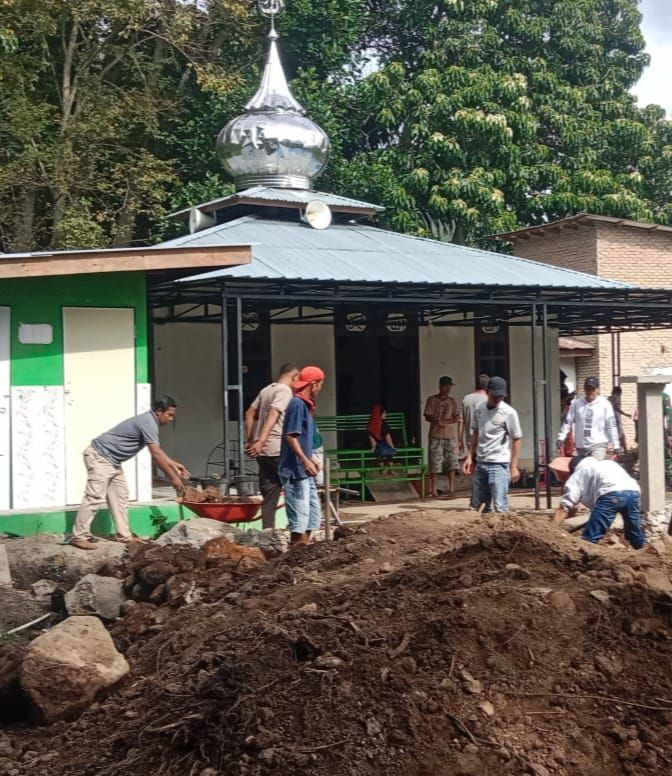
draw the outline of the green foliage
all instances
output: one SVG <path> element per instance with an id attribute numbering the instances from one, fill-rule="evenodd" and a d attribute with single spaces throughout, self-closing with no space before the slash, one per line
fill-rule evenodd
<path id="1" fill-rule="evenodd" d="M 672 125 L 655 105 L 640 111 L 629 93 L 647 63 L 635 0 L 288 0 L 286 12 L 278 19 L 283 60 L 296 96 L 332 139 L 332 160 L 318 187 L 384 204 L 381 222 L 397 230 L 486 246 L 485 235 L 582 211 L 672 223 Z M 0 0 L 0 250 L 120 245 L 171 237 L 177 227 L 166 213 L 224 195 L 232 190 L 215 156 L 215 136 L 255 92 L 263 65 L 268 21 L 260 17 L 252 0 L 68 0 Z"/>
<path id="2" fill-rule="evenodd" d="M 477 243 L 487 234 L 583 211 L 669 223 L 669 154 L 670 124 L 655 107 L 640 112 L 628 91 L 647 63 L 636 0 L 450 0 L 441 4 L 430 0 L 373 0 L 381 49 L 380 67 L 362 85 L 364 113 L 357 118 L 367 130 L 366 140 L 343 167 L 342 178 L 353 195 L 373 196 L 388 208 L 383 220 L 395 229 Z"/>

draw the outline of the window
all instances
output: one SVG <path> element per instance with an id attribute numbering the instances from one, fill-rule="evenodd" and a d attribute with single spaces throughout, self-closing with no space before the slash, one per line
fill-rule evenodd
<path id="1" fill-rule="evenodd" d="M 505 324 L 493 323 L 480 323 L 476 325 L 475 342 L 475 364 L 476 370 L 475 379 L 480 374 L 486 374 L 490 376 L 500 376 L 507 380 L 510 389 L 509 358 L 509 345 L 508 328 Z"/>

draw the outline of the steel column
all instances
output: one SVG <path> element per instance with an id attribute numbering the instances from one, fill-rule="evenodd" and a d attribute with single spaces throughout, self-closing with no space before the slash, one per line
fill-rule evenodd
<path id="1" fill-rule="evenodd" d="M 244 474 L 244 406 L 243 383 L 243 341 L 242 318 L 242 299 L 239 295 L 236 299 L 236 330 L 237 352 L 237 385 L 235 386 L 237 393 L 238 423 L 238 474 Z"/>
<path id="2" fill-rule="evenodd" d="M 532 389 L 532 409 L 533 431 L 533 447 L 534 487 L 535 509 L 540 510 L 539 458 L 539 441 L 538 396 L 537 361 L 537 345 L 536 341 L 537 333 L 537 304 L 532 304 L 531 329 L 531 369 L 532 377 L 531 381 Z"/>
<path id="3" fill-rule="evenodd" d="M 546 504 L 548 509 L 551 509 L 552 501 L 550 470 L 549 466 L 551 451 L 551 407 L 552 403 L 551 394 L 551 382 L 549 374 L 549 358 L 550 354 L 547 340 L 548 338 L 548 315 L 547 304 L 542 304 L 542 347 L 543 369 L 544 401 L 544 427 L 545 449 L 545 471 L 546 493 Z"/>
<path id="4" fill-rule="evenodd" d="M 229 336 L 228 317 L 227 313 L 228 307 L 228 300 L 225 285 L 221 285 L 221 342 L 222 350 L 221 354 L 222 360 L 222 419 L 223 457 L 224 466 L 223 477 L 228 490 L 230 479 L 229 440 L 229 419 L 230 415 L 229 406 L 229 367 L 228 350 Z"/>

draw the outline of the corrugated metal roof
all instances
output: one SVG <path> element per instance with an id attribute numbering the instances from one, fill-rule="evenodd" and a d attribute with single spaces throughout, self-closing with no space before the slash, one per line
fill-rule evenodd
<path id="1" fill-rule="evenodd" d="M 324 230 L 315 230 L 300 222 L 272 220 L 251 215 L 161 244 L 162 247 L 181 246 L 201 247 L 247 243 L 251 244 L 253 260 L 249 265 L 228 268 L 185 278 L 183 282 L 217 278 L 294 280 L 299 281 L 373 282 L 466 285 L 480 285 L 574 288 L 628 288 L 627 284 L 502 254 L 392 232 L 364 224 L 336 224 Z"/>
<path id="2" fill-rule="evenodd" d="M 334 208 L 343 208 L 373 212 L 379 212 L 384 210 L 382 206 L 329 193 L 314 191 L 276 188 L 261 186 L 255 186 L 230 195 L 193 206 L 204 212 L 209 212 L 251 200 L 273 203 L 300 204 L 306 204 L 314 200 L 319 200 Z M 190 207 L 169 214 L 173 217 L 184 217 L 188 215 L 191 209 Z"/>

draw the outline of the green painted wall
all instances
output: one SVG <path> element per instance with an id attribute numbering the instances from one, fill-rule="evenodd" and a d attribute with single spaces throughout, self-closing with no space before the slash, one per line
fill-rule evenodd
<path id="1" fill-rule="evenodd" d="M 71 532 L 77 510 L 71 509 L 37 511 L 33 513 L 0 513 L 0 533 L 7 533 L 22 536 L 30 536 L 46 533 L 66 534 Z M 129 509 L 129 521 L 132 531 L 142 537 L 154 537 L 157 527 L 157 521 L 163 522 L 166 527 L 171 527 L 178 521 L 197 517 L 191 510 L 173 501 L 157 504 L 130 504 Z M 92 532 L 99 536 L 107 536 L 114 533 L 113 523 L 108 511 L 102 508 L 97 515 L 92 526 Z M 252 522 L 235 524 L 241 530 L 262 529 L 261 519 Z M 288 522 L 283 508 L 276 514 L 276 526 L 285 528 Z"/>
<path id="2" fill-rule="evenodd" d="M 19 278 L 4 280 L 0 285 L 0 306 L 9 306 L 11 310 L 11 383 L 16 386 L 63 385 L 63 307 L 131 307 L 135 309 L 136 347 L 136 382 L 142 383 L 148 382 L 148 341 L 146 279 L 143 272 L 116 273 L 68 276 Z M 53 342 L 48 345 L 25 345 L 18 342 L 18 327 L 20 323 L 27 324 L 47 323 L 53 327 Z"/>

